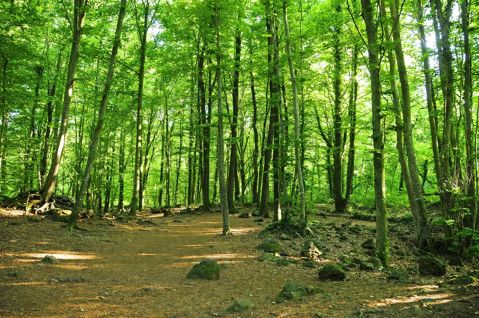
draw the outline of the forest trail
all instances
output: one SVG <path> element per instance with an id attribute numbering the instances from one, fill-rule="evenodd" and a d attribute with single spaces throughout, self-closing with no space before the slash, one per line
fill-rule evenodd
<path id="1" fill-rule="evenodd" d="M 284 267 L 256 260 L 260 253 L 255 247 L 261 240 L 258 236 L 261 226 L 252 219 L 231 218 L 233 236 L 221 237 L 221 217 L 219 213 L 192 214 L 155 218 L 148 214 L 128 223 L 100 220 L 80 224 L 88 231 L 78 231 L 71 235 L 66 233 L 62 223 L 47 221 L 39 223 L 29 221 L 25 218 L 4 218 L 0 220 L 1 247 L 0 262 L 0 317 L 414 317 L 410 314 L 419 311 L 422 317 L 439 317 L 443 316 L 474 317 L 478 309 L 477 294 L 459 296 L 425 281 L 412 283 L 388 283 L 380 272 L 353 272 L 348 280 L 341 282 L 319 282 L 316 277 L 318 271 L 298 265 Z M 300 301 L 275 303 L 276 296 L 288 280 L 319 287 L 323 292 Z M 205 258 L 216 259 L 221 265 L 221 275 L 218 281 L 186 280 L 186 274 L 194 264 Z M 235 298 L 249 299 L 256 305 L 253 309 L 238 314 L 225 311 Z M 53 255 L 60 261 L 53 265 L 44 265 L 39 261 L 46 255 Z M 446 308 L 432 307 L 441 303 L 448 304 Z"/>

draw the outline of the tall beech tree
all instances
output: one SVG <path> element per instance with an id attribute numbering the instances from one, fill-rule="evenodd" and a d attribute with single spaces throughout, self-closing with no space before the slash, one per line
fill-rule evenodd
<path id="1" fill-rule="evenodd" d="M 88 0 L 75 0 L 74 3 L 73 14 L 71 20 L 69 18 L 70 26 L 72 29 L 72 40 L 66 78 L 66 82 L 63 97 L 63 106 L 61 120 L 58 133 L 55 153 L 53 154 L 51 163 L 48 174 L 43 185 L 41 191 L 42 200 L 46 202 L 49 201 L 56 188 L 57 178 L 60 168 L 63 154 L 67 141 L 67 133 L 69 121 L 69 115 L 70 107 L 73 95 L 73 89 L 79 57 L 80 40 L 84 29 L 84 21 L 88 5 Z"/>

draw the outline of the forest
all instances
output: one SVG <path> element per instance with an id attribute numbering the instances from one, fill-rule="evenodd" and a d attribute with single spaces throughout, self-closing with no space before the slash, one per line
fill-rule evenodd
<path id="1" fill-rule="evenodd" d="M 479 313 L 478 143 L 479 123 L 479 2 L 469 0 L 1 0 L 0 11 L 0 317 L 476 317 Z"/>

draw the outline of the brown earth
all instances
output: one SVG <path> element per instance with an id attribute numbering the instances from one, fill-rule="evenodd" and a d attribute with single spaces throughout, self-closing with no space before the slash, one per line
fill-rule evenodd
<path id="1" fill-rule="evenodd" d="M 262 227 L 252 219 L 241 219 L 233 215 L 231 221 L 234 236 L 221 237 L 221 216 L 217 213 L 189 214 L 166 217 L 144 214 L 138 219 L 123 223 L 112 220 L 87 221 L 80 226 L 86 230 L 68 234 L 62 223 L 19 216 L 12 210 L 0 210 L 0 317 L 479 317 L 479 290 L 477 285 L 454 287 L 437 287 L 445 278 L 424 278 L 414 274 L 409 283 L 387 282 L 385 273 L 354 270 L 348 273 L 348 279 L 341 282 L 321 282 L 317 280 L 317 269 L 311 269 L 295 264 L 286 267 L 256 260 L 261 253 L 254 248 L 261 240 L 258 234 Z M 186 274 L 194 264 L 205 258 L 218 260 L 221 265 L 221 278 L 216 281 L 186 280 Z M 321 288 L 321 293 L 300 300 L 276 303 L 275 298 L 288 280 Z M 344 238 L 333 241 L 324 240 L 329 246 L 324 254 L 324 263 L 333 260 L 340 254 L 359 250 Z M 226 310 L 235 298 L 252 300 L 255 308 L 239 313 L 230 313 Z M 393 265 L 409 268 L 414 268 L 413 256 L 400 258 L 392 257 Z M 324 226 L 350 220 L 342 217 L 335 218 L 321 218 Z M 52 255 L 60 261 L 53 265 L 43 265 L 40 260 L 46 255 Z M 408 249 L 400 236 L 391 243 L 398 248 Z M 282 242 L 292 247 L 299 244 L 293 240 Z M 372 222 L 361 222 L 366 226 L 373 226 Z"/>

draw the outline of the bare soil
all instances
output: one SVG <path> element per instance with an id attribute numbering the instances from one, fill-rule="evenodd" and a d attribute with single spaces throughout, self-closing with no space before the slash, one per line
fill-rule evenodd
<path id="1" fill-rule="evenodd" d="M 253 219 L 241 219 L 236 216 L 231 216 L 232 236 L 221 236 L 221 217 L 219 213 L 194 213 L 168 216 L 141 214 L 138 219 L 123 223 L 113 220 L 89 220 L 79 225 L 86 230 L 68 234 L 62 223 L 22 216 L 16 210 L 0 210 L 0 317 L 479 317 L 479 289 L 477 284 L 455 287 L 440 285 L 449 278 L 424 278 L 414 273 L 414 255 L 408 252 L 408 242 L 400 236 L 394 238 L 392 244 L 398 250 L 403 250 L 402 257 L 393 257 L 392 264 L 412 271 L 412 279 L 407 283 L 387 280 L 384 272 L 368 272 L 356 270 L 349 271 L 347 280 L 339 282 L 322 282 L 317 280 L 317 269 L 306 268 L 299 263 L 288 266 L 278 266 L 270 262 L 261 262 L 256 259 L 262 253 L 254 248 L 262 240 L 258 234 L 263 225 Z M 217 260 L 221 265 L 221 278 L 216 281 L 186 280 L 186 274 L 195 263 L 205 258 Z M 306 285 L 312 285 L 321 289 L 320 293 L 300 300 L 276 303 L 276 297 L 286 282 L 291 280 Z M 360 252 L 359 242 L 329 235 L 325 242 L 324 262 L 335 261 L 339 254 Z M 240 313 L 231 313 L 226 310 L 235 298 L 248 299 L 254 303 L 254 308 Z M 325 228 L 350 220 L 344 217 L 318 218 Z M 59 260 L 52 265 L 41 264 L 44 255 L 51 255 Z M 282 242 L 295 251 L 300 243 L 293 238 Z M 460 269 L 449 267 L 449 277 Z M 373 227 L 373 223 L 362 221 L 361 225 Z"/>

